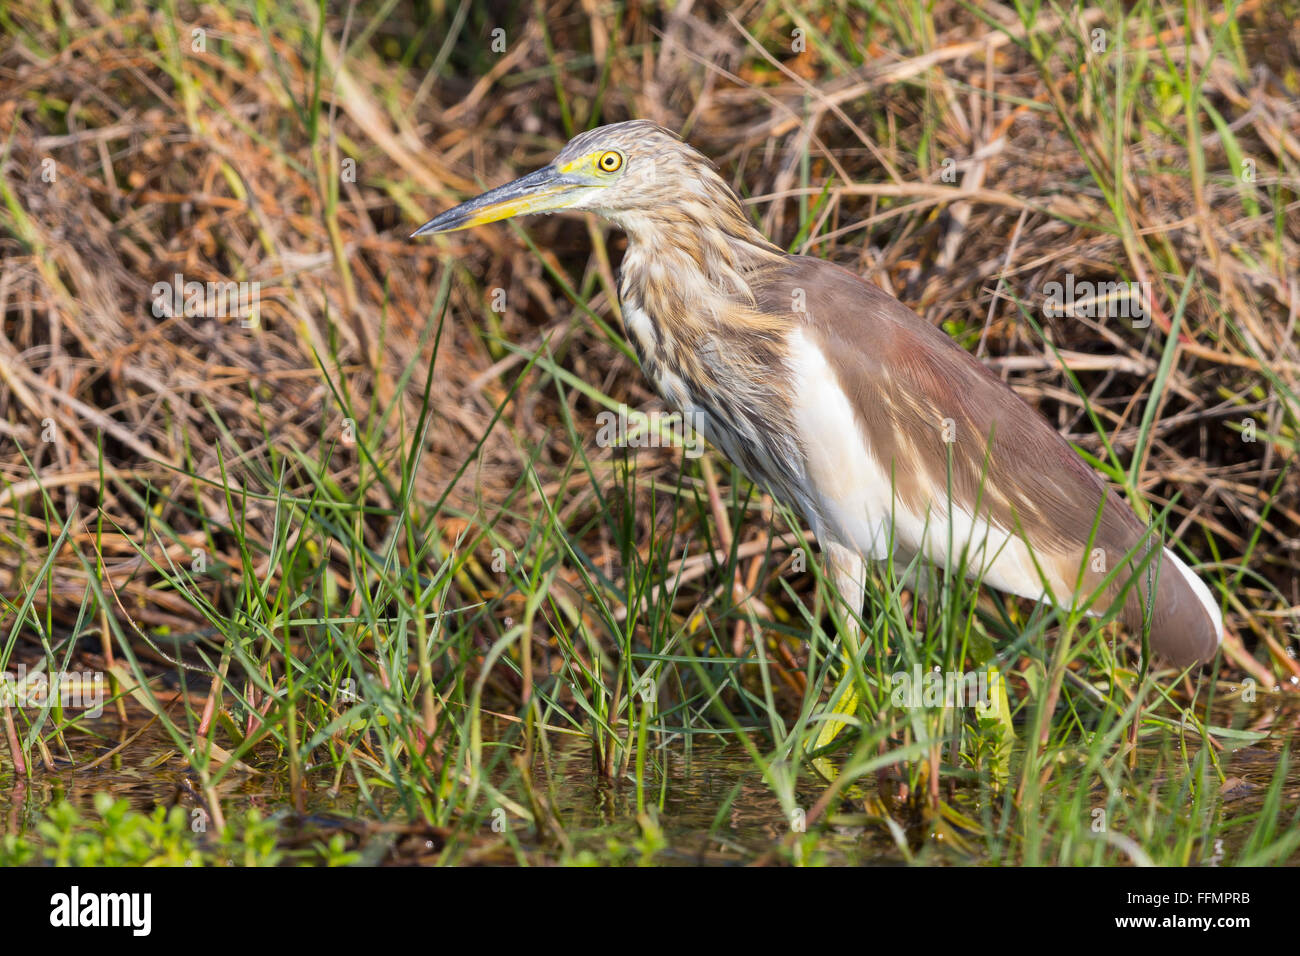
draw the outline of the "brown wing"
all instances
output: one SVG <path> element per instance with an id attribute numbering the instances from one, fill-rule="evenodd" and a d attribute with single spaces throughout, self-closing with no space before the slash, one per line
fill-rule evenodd
<path id="1" fill-rule="evenodd" d="M 1152 618 L 1152 646 L 1180 663 L 1214 654 L 1219 630 L 1185 579 L 1129 508 L 1045 420 L 975 358 L 885 292 L 848 271 L 821 260 L 794 256 L 785 265 L 765 272 L 757 283 L 760 309 L 790 309 L 792 303 L 807 303 L 800 318 L 828 359 L 857 416 L 869 447 L 887 472 L 892 467 L 900 500 L 923 513 L 932 489 L 946 489 L 950 448 L 954 503 L 1025 539 L 1059 597 L 1072 595 L 1084 565 L 1083 595 L 1095 592 L 1108 573 L 1135 551 L 1139 562 L 1129 561 L 1096 608 L 1104 611 L 1143 563 L 1150 568 L 1156 584 Z M 1128 592 L 1123 615 L 1130 628 L 1141 627 L 1146 574 L 1142 574 Z"/>

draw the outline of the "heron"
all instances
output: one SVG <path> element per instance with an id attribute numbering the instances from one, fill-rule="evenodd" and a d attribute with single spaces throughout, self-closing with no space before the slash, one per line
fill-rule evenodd
<path id="1" fill-rule="evenodd" d="M 756 484 L 801 515 L 814 533 L 846 615 L 845 636 L 856 638 L 870 563 L 893 559 L 898 567 L 958 568 L 968 577 L 1011 595 L 1120 619 L 1131 632 L 1145 635 L 1148 649 L 1181 669 L 1211 660 L 1223 638 L 1222 615 L 1206 584 L 1132 510 L 1045 419 L 968 351 L 876 285 L 830 261 L 787 253 L 761 233 L 711 161 L 670 130 L 636 119 L 577 134 L 547 166 L 448 210 L 421 226 L 412 237 L 450 232 L 522 215 L 585 209 L 607 220 L 628 236 L 617 285 L 625 331 L 645 373 L 668 405 L 679 411 Z M 842 696 L 837 712 L 851 709 L 857 696 Z M 823 729 L 819 746 L 839 731 Z"/>

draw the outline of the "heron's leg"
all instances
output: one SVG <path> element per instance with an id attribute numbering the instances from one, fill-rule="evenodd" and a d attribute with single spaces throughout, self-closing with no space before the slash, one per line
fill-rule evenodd
<path id="1" fill-rule="evenodd" d="M 846 630 L 851 631 L 851 636 L 855 642 L 859 633 L 858 620 L 865 596 L 866 562 L 859 553 L 842 545 L 832 543 L 826 546 L 829 569 L 841 604 L 841 612 Z"/>
<path id="2" fill-rule="evenodd" d="M 838 594 L 839 614 L 843 622 L 841 633 L 840 649 L 846 675 L 851 674 L 853 661 L 858 651 L 860 629 L 858 623 L 865 595 L 866 562 L 859 553 L 842 545 L 829 543 L 825 546 L 828 568 Z M 850 681 L 822 724 L 814 747 L 819 750 L 832 742 L 846 724 L 846 720 L 836 719 L 835 715 L 851 715 L 856 711 L 859 699 L 854 684 Z"/>

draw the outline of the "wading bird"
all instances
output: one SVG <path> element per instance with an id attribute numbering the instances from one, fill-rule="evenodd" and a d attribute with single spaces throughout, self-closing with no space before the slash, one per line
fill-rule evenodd
<path id="1" fill-rule="evenodd" d="M 610 221 L 629 236 L 618 285 L 626 332 L 645 372 L 668 403 L 680 411 L 753 480 L 800 513 L 818 537 L 838 592 L 856 614 L 862 607 L 867 562 L 892 556 L 901 568 L 920 557 L 936 566 L 960 566 L 970 577 L 1012 594 L 1103 614 L 1114 610 L 1135 634 L 1149 628 L 1149 648 L 1181 667 L 1212 658 L 1222 638 L 1222 616 L 1206 585 L 1148 529 L 1042 417 L 964 349 L 882 290 L 836 264 L 781 251 L 752 224 L 736 195 L 703 155 L 657 124 L 635 120 L 583 132 L 567 144 L 550 165 L 443 213 L 416 230 L 415 236 L 448 232 L 526 214 L 587 209 Z"/>

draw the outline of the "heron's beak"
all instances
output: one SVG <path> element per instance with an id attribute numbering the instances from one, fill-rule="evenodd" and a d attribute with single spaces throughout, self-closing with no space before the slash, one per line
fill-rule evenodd
<path id="1" fill-rule="evenodd" d="M 567 208 L 573 201 L 575 191 L 592 184 L 581 177 L 559 171 L 552 164 L 444 212 L 422 226 L 412 234 L 412 238 L 422 235 L 452 232 L 521 215 L 551 212 Z"/>

